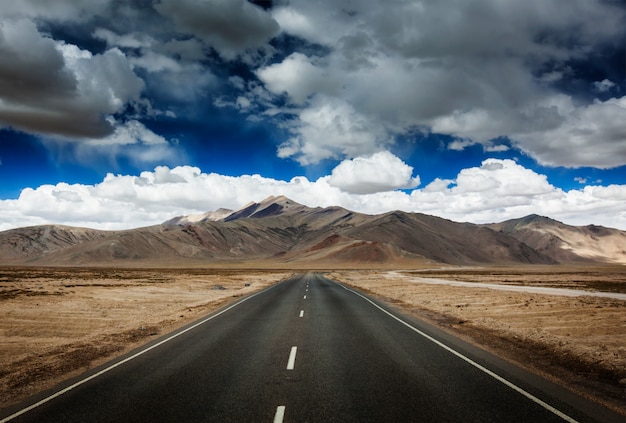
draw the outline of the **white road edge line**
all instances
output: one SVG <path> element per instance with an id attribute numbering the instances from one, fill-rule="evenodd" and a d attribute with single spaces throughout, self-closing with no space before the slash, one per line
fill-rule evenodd
<path id="1" fill-rule="evenodd" d="M 289 370 L 293 370 L 295 366 L 295 362 L 297 350 L 297 347 L 295 346 L 294 345 L 291 349 L 289 357 L 288 362 L 286 369 Z"/>
<path id="2" fill-rule="evenodd" d="M 284 406 L 278 406 L 274 417 L 273 423 L 282 423 L 283 421 L 285 410 L 286 407 Z"/>
<path id="3" fill-rule="evenodd" d="M 207 322 L 213 319 L 260 294 L 279 285 L 275 284 L 269 288 L 258 292 L 247 297 L 233 304 L 221 311 L 185 329 L 180 331 L 157 343 L 138 352 L 133 355 L 113 364 L 106 368 L 61 390 L 56 392 L 41 400 L 0 420 L 0 423 L 5 423 L 42 405 L 72 390 L 77 387 L 86 383 L 148 352 Z"/>
<path id="4" fill-rule="evenodd" d="M 363 295 L 355 291 L 340 284 L 337 284 L 343 288 L 362 298 L 386 314 L 412 330 L 432 342 L 478 369 L 512 389 L 569 423 L 579 423 L 578 421 L 569 416 L 538 398 L 525 390 L 502 377 L 450 347 L 427 334 L 409 324 L 381 307 Z"/>
<path id="5" fill-rule="evenodd" d="M 301 310 L 299 316 L 301 318 L 302 318 L 304 314 L 304 310 Z"/>

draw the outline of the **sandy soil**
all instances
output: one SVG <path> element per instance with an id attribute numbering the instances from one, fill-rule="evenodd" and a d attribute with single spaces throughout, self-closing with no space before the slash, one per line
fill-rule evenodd
<path id="1" fill-rule="evenodd" d="M 0 409 L 38 392 L 53 386 L 62 380 L 77 375 L 133 348 L 148 342 L 206 314 L 246 294 L 274 283 L 286 277 L 288 273 L 263 271 L 175 270 L 48 269 L 0 269 L 0 377 Z"/>
<path id="2" fill-rule="evenodd" d="M 466 269 L 405 272 L 390 271 L 332 272 L 333 278 L 383 298 L 417 317 L 424 318 L 463 338 L 614 409 L 626 414 L 626 276 L 626 268 L 572 269 L 550 267 L 543 269 Z M 588 296 L 553 295 L 563 288 L 574 288 L 594 292 L 599 285 L 620 299 Z M 506 291 L 486 286 L 498 283 L 502 286 L 553 287 L 557 289 L 549 295 L 543 293 Z M 472 282 L 461 286 L 446 284 L 433 284 L 431 279 Z"/>
<path id="3" fill-rule="evenodd" d="M 551 266 L 534 268 L 458 268 L 412 271 L 329 271 L 331 277 L 379 296 L 410 313 L 428 320 L 476 344 L 616 409 L 626 410 L 626 302 L 622 299 L 583 296 L 571 297 L 529 292 L 509 292 L 488 288 L 486 284 L 535 286 L 626 293 L 626 267 L 582 268 L 576 269 Z M 267 270 L 157 269 L 56 269 L 0 268 L 0 409 L 97 365 L 194 320 L 246 294 L 282 280 L 292 273 Z M 420 278 L 473 282 L 469 287 L 420 283 Z"/>

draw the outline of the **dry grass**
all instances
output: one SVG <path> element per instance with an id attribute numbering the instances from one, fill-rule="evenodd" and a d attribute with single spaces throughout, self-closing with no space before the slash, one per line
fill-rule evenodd
<path id="1" fill-rule="evenodd" d="M 264 271 L 237 271 L 186 269 L 75 269 L 0 268 L 0 396 L 0 409 L 54 385 L 65 378 L 73 376 L 171 331 L 241 296 L 272 284 L 285 277 L 289 273 Z"/>
<path id="2" fill-rule="evenodd" d="M 626 266 L 520 266 L 516 267 L 456 268 L 426 269 L 413 272 L 406 272 L 406 274 L 421 277 L 432 277 L 453 280 L 482 283 L 515 284 L 513 285 L 551 287 L 577 289 L 608 292 L 626 293 Z"/>
<path id="3" fill-rule="evenodd" d="M 604 290 L 623 293 L 626 280 L 626 267 L 609 267 L 592 269 L 556 267 L 522 269 L 504 268 L 478 269 L 446 269 L 410 272 L 336 272 L 331 275 L 338 280 L 385 299 L 417 317 L 426 318 L 453 333 L 566 386 L 617 410 L 625 413 L 626 363 L 626 300 L 585 296 L 574 297 L 494 290 L 485 288 L 481 283 L 490 283 L 582 289 L 592 291 L 599 286 Z M 440 285 L 420 283 L 420 277 L 437 278 L 475 282 L 473 287 Z"/>
<path id="4" fill-rule="evenodd" d="M 4 407 L 54 385 L 196 319 L 246 294 L 277 282 L 291 274 L 291 270 L 247 269 L 242 267 L 234 270 L 203 269 L 4 268 L 0 268 L 0 406 Z M 480 283 L 490 283 L 560 287 L 617 292 L 626 292 L 626 267 L 573 268 L 548 266 L 515 268 L 511 267 L 426 269 L 412 271 L 350 270 L 331 272 L 333 278 L 384 298 L 408 312 L 432 322 L 464 338 L 617 409 L 624 410 L 624 391 L 626 379 L 626 301 L 585 296 L 572 298 L 541 294 L 498 291 L 481 287 Z M 418 277 L 438 278 L 476 282 L 474 287 L 419 284 Z"/>

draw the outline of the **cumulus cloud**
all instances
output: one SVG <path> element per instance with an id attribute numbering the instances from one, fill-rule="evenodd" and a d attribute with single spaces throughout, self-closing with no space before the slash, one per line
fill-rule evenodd
<path id="1" fill-rule="evenodd" d="M 382 151 L 369 156 L 362 156 L 341 162 L 338 166 L 334 168 L 328 180 L 330 185 L 350 194 L 369 194 L 400 189 L 415 188 L 420 182 L 419 177 L 413 177 L 413 168 L 388 151 Z"/>
<path id="2" fill-rule="evenodd" d="M 142 32 L 133 32 L 120 35 L 106 28 L 98 28 L 93 33 L 94 37 L 105 41 L 109 47 L 126 49 L 129 53 L 128 61 L 133 68 L 147 71 L 144 77 L 152 96 L 162 99 L 167 99 L 183 103 L 190 103 L 203 97 L 210 88 L 216 85 L 217 79 L 207 67 L 200 62 L 206 58 L 203 44 L 195 38 L 181 40 L 173 39 L 166 41 L 157 39 L 152 36 Z"/>
<path id="3" fill-rule="evenodd" d="M 302 110 L 291 124 L 296 137 L 280 152 L 303 163 L 314 163 L 320 159 L 320 142 L 310 135 L 329 127 L 325 120 L 304 120 L 318 107 L 316 92 L 332 100 L 345 102 L 351 113 L 343 118 L 366 121 L 380 133 L 392 135 L 377 139 L 377 145 L 393 142 L 393 135 L 411 133 L 416 128 L 465 140 L 466 145 L 481 143 L 488 149 L 497 137 L 515 138 L 517 146 L 542 163 L 553 165 L 610 167 L 624 163 L 623 146 L 615 142 L 617 120 L 608 104 L 598 105 L 559 91 L 569 62 L 581 59 L 623 35 L 624 10 L 611 2 L 579 0 L 569 2 L 566 11 L 557 0 L 535 0 L 503 4 L 497 0 L 479 1 L 455 0 L 420 2 L 404 0 L 383 3 L 374 1 L 314 3 L 304 0 L 293 0 L 271 12 L 284 32 L 324 45 L 325 50 L 315 50 L 315 55 L 300 52 L 258 70 L 257 74 L 271 93 L 286 96 Z M 333 155 L 350 153 L 352 140 L 336 138 Z M 576 135 L 576 145 L 584 142 L 579 154 L 568 154 L 575 149 L 565 137 Z M 595 84 L 596 91 L 605 93 L 613 88 L 609 80 Z M 608 129 L 592 128 L 594 119 L 610 123 Z M 591 155 L 586 152 L 594 148 L 601 153 Z M 565 151 L 560 161 L 558 151 Z"/>
<path id="4" fill-rule="evenodd" d="M 50 0 L 46 1 L 36 0 L 22 0 L 18 1 L 3 2 L 2 9 L 0 15 L 9 18 L 44 18 L 59 21 L 85 21 L 96 15 L 100 14 L 108 8 L 112 1 L 110 0 Z"/>
<path id="5" fill-rule="evenodd" d="M 122 122 L 117 122 L 112 118 L 107 118 L 115 129 L 113 133 L 105 137 L 81 139 L 68 145 L 67 140 L 46 139 L 47 144 L 56 142 L 64 144 L 65 154 L 73 153 L 76 161 L 84 163 L 90 163 L 95 169 L 103 164 L 116 167 L 120 160 L 131 163 L 140 168 L 160 163 L 179 163 L 187 158 L 176 146 L 160 135 L 156 134 L 142 123 L 133 119 Z"/>
<path id="6" fill-rule="evenodd" d="M 162 0 L 154 6 L 161 14 L 173 20 L 177 27 L 181 32 L 194 35 L 205 41 L 225 58 L 230 60 L 247 51 L 257 49 L 263 46 L 280 31 L 278 23 L 264 10 L 244 0 L 211 0 L 207 1 L 193 0 Z"/>
<path id="7" fill-rule="evenodd" d="M 360 194 L 346 191 L 345 187 L 359 189 L 361 181 L 346 174 L 347 170 L 355 169 L 358 174 L 374 167 L 380 172 L 380 163 L 396 163 L 404 176 L 404 181 L 396 180 L 389 174 L 382 174 L 388 182 L 388 189 L 401 182 L 416 184 L 418 179 L 410 176 L 411 169 L 389 153 L 381 153 L 377 160 L 375 156 L 341 163 L 333 174 L 311 181 L 302 175 L 286 181 L 252 175 L 235 177 L 203 172 L 197 167 L 183 166 L 172 168 L 161 166 L 137 176 L 108 174 L 98 185 L 87 185 L 62 183 L 24 189 L 17 200 L 0 200 L 0 212 L 4 217 L 0 229 L 44 223 L 58 223 L 107 229 L 131 228 L 160 223 L 176 215 L 199 213 L 224 207 L 236 209 L 251 201 L 259 201 L 271 195 L 285 195 L 310 207 L 338 205 L 351 210 L 372 214 L 396 210 L 426 213 L 458 221 L 486 223 L 521 217 L 533 213 L 541 214 L 575 225 L 597 224 L 626 230 L 626 185 L 592 186 L 564 191 L 550 184 L 546 177 L 509 160 L 487 159 L 478 167 L 463 169 L 454 180 L 437 179 L 421 189 L 414 189 L 409 192 L 398 190 Z M 342 176 L 345 185 L 337 187 L 337 178 Z"/>
<path id="8" fill-rule="evenodd" d="M 525 134 L 514 135 L 514 140 L 518 141 L 520 148 L 536 158 L 541 164 L 571 167 L 578 167 L 589 166 L 601 168 L 617 167 L 626 163 L 626 126 L 623 121 L 626 114 L 626 97 L 610 99 L 604 102 L 597 100 L 588 105 L 574 108 L 563 119 L 562 124 L 550 130 L 538 132 L 529 132 Z"/>
<path id="9" fill-rule="evenodd" d="M 323 69 L 312 63 L 313 58 L 309 58 L 303 54 L 299 53 L 293 53 L 282 62 L 265 67 L 261 69 L 257 72 L 258 77 L 262 80 L 270 91 L 276 94 L 287 93 L 294 103 L 302 105 L 309 96 L 316 93 L 330 93 L 337 92 L 339 84 L 327 75 Z"/>
<path id="10" fill-rule="evenodd" d="M 607 79 L 603 79 L 605 80 L 594 82 L 594 86 L 598 92 L 604 93 L 609 91 L 615 87 L 616 85 L 615 83 Z"/>
<path id="11" fill-rule="evenodd" d="M 626 228 L 626 213 L 620 204 L 626 196 L 626 185 L 596 186 L 589 186 L 579 190 L 565 191 L 550 184 L 546 177 L 522 166 L 511 160 L 487 159 L 478 167 L 463 169 L 454 180 L 436 180 L 421 190 L 414 190 L 410 195 L 410 202 L 422 212 L 437 215 L 458 221 L 466 221 L 478 223 L 494 222 L 532 214 L 538 214 L 554 218 L 573 225 L 601 224 L 609 227 Z M 612 199 L 609 195 L 616 195 Z"/>
<path id="12" fill-rule="evenodd" d="M 104 118 L 119 111 L 133 99 L 137 99 L 144 86 L 143 81 L 135 75 L 125 55 L 119 49 L 111 49 L 101 54 L 94 55 L 73 45 L 57 42 L 41 34 L 30 20 L 7 20 L 0 22 L 0 54 L 4 58 L 0 63 L 0 125 L 7 126 L 37 134 L 52 134 L 70 137 L 101 137 L 109 134 L 114 130 Z"/>
<path id="13" fill-rule="evenodd" d="M 320 95 L 316 95 L 308 107 L 301 110 L 298 116 L 298 121 L 294 122 L 291 130 L 294 136 L 280 146 L 278 150 L 279 157 L 293 157 L 304 165 L 317 163 L 322 160 L 332 158 L 353 157 L 372 153 L 380 149 L 380 147 L 390 142 L 390 137 L 385 128 L 371 121 L 357 111 L 347 102 L 337 98 Z"/>
<path id="14" fill-rule="evenodd" d="M 85 142 L 94 145 L 112 146 L 113 145 L 126 145 L 140 143 L 150 145 L 167 144 L 167 140 L 163 137 L 151 131 L 140 122 L 136 120 L 130 120 L 121 124 L 116 124 L 113 118 L 108 119 L 114 127 L 115 125 L 115 131 L 109 136 L 99 139 L 86 139 Z"/>
<path id="15" fill-rule="evenodd" d="M 363 15 L 371 7 L 375 14 L 377 6 L 374 1 L 353 2 L 340 0 L 331 3 L 330 1 L 316 3 L 304 1 L 290 1 L 285 5 L 281 5 L 272 10 L 272 15 L 278 22 L 283 31 L 303 38 L 313 43 L 317 43 L 329 46 L 333 45 L 345 34 L 346 30 L 350 30 L 360 22 L 354 19 L 356 14 Z"/>
<path id="16" fill-rule="evenodd" d="M 150 47 L 157 41 L 152 37 L 146 34 L 134 32 L 120 35 L 106 28 L 98 28 L 93 32 L 93 36 L 106 42 L 110 46 L 114 46 L 138 49 L 136 48 Z"/>

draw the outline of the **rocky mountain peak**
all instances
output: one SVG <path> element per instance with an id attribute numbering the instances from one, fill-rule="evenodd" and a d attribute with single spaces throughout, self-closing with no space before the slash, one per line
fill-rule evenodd
<path id="1" fill-rule="evenodd" d="M 258 203 L 254 202 L 248 204 L 242 208 L 233 212 L 223 220 L 230 221 L 246 218 L 262 218 L 271 216 L 288 215 L 296 213 L 300 211 L 309 210 L 309 208 L 290 199 L 284 196 L 270 196 Z"/>
<path id="2" fill-rule="evenodd" d="M 167 226 L 180 225 L 195 224 L 210 221 L 218 221 L 222 220 L 231 214 L 233 210 L 222 208 L 214 211 L 198 214 L 193 214 L 175 217 L 163 223 L 163 225 Z"/>

